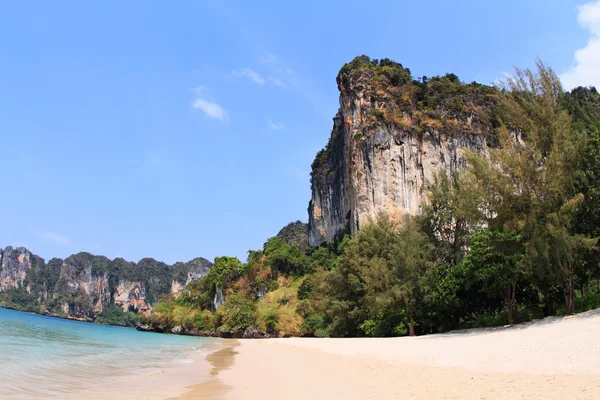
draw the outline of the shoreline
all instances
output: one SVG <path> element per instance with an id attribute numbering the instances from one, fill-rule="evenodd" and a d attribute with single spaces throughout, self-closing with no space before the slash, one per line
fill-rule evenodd
<path id="1" fill-rule="evenodd" d="M 311 398 L 380 399 L 408 398 L 413 399 L 498 399 L 515 398 L 552 399 L 592 399 L 600 390 L 600 312 L 591 312 L 572 317 L 550 319 L 506 329 L 480 330 L 413 337 L 336 339 L 296 338 L 237 341 L 235 348 L 230 345 L 229 364 L 217 368 L 215 378 L 206 383 L 189 387 L 190 391 L 175 399 L 239 399 L 258 400 L 283 398 L 293 400 Z"/>
<path id="2" fill-rule="evenodd" d="M 210 364 L 211 368 L 209 377 L 205 381 L 192 385 L 186 387 L 186 392 L 174 397 L 170 397 L 165 400 L 185 400 L 208 399 L 214 399 L 214 400 L 226 398 L 227 393 L 233 388 L 229 385 L 224 383 L 219 374 L 233 367 L 241 343 L 235 339 L 223 339 L 221 343 L 223 347 L 206 355 L 205 360 Z"/>

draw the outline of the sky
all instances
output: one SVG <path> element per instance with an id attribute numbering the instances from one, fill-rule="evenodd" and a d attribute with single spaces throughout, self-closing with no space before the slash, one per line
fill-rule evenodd
<path id="1" fill-rule="evenodd" d="M 237 256 L 244 260 L 249 249 L 258 249 L 290 221 L 306 220 L 310 196 L 309 167 L 317 151 L 326 144 L 339 101 L 335 77 L 341 66 L 359 55 L 392 59 L 410 68 L 415 77 L 455 73 L 465 82 L 491 83 L 511 72 L 513 66 L 532 67 L 537 56 L 559 73 L 566 88 L 582 85 L 600 85 L 600 1 L 506 0 L 502 2 L 428 0 L 414 1 L 213 1 L 0 1 L 0 246 L 24 246 L 47 259 L 83 251 L 136 261 L 147 256 L 170 263 L 199 257 Z"/>

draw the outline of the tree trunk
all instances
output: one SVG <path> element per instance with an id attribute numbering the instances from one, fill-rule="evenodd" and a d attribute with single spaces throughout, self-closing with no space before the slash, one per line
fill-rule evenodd
<path id="1" fill-rule="evenodd" d="M 517 283 L 515 279 L 510 286 L 506 290 L 505 301 L 507 305 L 508 317 L 508 324 L 512 325 L 514 322 L 514 311 L 516 308 L 516 285 Z"/>
<path id="2" fill-rule="evenodd" d="M 557 249 L 557 255 L 556 259 L 560 268 L 564 274 L 568 277 L 568 290 L 565 290 L 564 285 L 564 281 L 565 280 L 561 279 L 561 286 L 563 289 L 563 294 L 564 292 L 567 307 L 566 311 L 566 315 L 572 314 L 574 310 L 574 267 L 572 262 L 569 262 L 567 266 L 563 265 L 560 255 L 560 251 Z"/>
<path id="3" fill-rule="evenodd" d="M 574 311 L 574 274 L 573 267 L 572 263 L 569 267 L 569 296 L 567 314 L 571 315 Z"/>
<path id="4" fill-rule="evenodd" d="M 508 316 L 508 324 L 512 324 L 513 322 L 512 308 L 511 297 L 511 290 L 510 285 L 506 290 L 505 298 L 505 302 L 507 306 Z"/>
<path id="5" fill-rule="evenodd" d="M 409 332 L 409 336 L 415 336 L 415 329 L 414 331 L 415 320 L 414 322 L 412 311 L 410 311 L 409 314 L 410 319 Z"/>

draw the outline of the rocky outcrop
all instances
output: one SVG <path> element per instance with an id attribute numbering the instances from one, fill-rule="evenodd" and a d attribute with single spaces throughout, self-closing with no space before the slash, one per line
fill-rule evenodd
<path id="1" fill-rule="evenodd" d="M 308 237 L 308 224 L 304 223 L 300 221 L 290 223 L 280 230 L 276 236 L 279 240 L 292 246 L 297 247 L 303 250 L 307 249 L 309 244 Z"/>
<path id="2" fill-rule="evenodd" d="M 137 263 L 128 262 L 119 258 L 114 260 L 84 252 L 73 255 L 63 260 L 56 258 L 52 259 L 47 263 L 41 258 L 22 247 L 15 249 L 8 247 L 0 252 L 0 305 L 81 320 L 92 320 L 113 304 L 127 311 L 148 315 L 152 309 L 152 304 L 161 296 L 167 294 L 177 294 L 186 284 L 207 274 L 212 265 L 207 259 L 197 258 L 189 262 L 169 265 L 147 258 Z"/>
<path id="3" fill-rule="evenodd" d="M 213 302 L 214 310 L 218 310 L 219 307 L 224 304 L 225 301 L 221 286 L 217 285 L 216 284 L 215 291 L 215 296 Z"/>
<path id="4" fill-rule="evenodd" d="M 179 294 L 187 284 L 207 275 L 212 265 L 209 261 L 203 258 L 196 258 L 186 263 L 177 263 L 172 267 L 177 271 L 176 276 L 171 285 L 171 294 Z"/>
<path id="5" fill-rule="evenodd" d="M 0 249 L 0 291 L 9 290 L 7 289 L 23 287 L 28 272 L 31 268 L 31 261 L 32 255 L 25 247 L 20 247 L 13 249 L 10 245 L 3 250 Z"/>
<path id="6" fill-rule="evenodd" d="M 495 89 L 473 83 L 469 85 L 463 84 L 452 74 L 440 78 L 413 80 L 408 69 L 388 60 L 376 61 L 363 56 L 344 66 L 337 77 L 340 94 L 340 108 L 333 120 L 333 130 L 327 146 L 318 154 L 312 166 L 311 180 L 312 198 L 309 204 L 309 241 L 311 245 L 318 245 L 326 241 L 332 241 L 347 233 L 353 234 L 363 225 L 374 219 L 381 212 L 389 214 L 417 214 L 426 198 L 426 185 L 437 171 L 443 170 L 451 173 L 465 166 L 464 150 L 487 151 L 487 141 L 492 131 L 494 96 Z"/>
<path id="7" fill-rule="evenodd" d="M 148 332 L 167 333 L 179 335 L 210 337 L 235 338 L 242 339 L 255 339 L 270 338 L 271 336 L 269 333 L 263 332 L 254 327 L 250 327 L 236 332 L 222 332 L 218 330 L 202 330 L 195 328 L 185 329 L 187 328 L 181 326 L 169 327 L 163 327 L 154 325 L 142 324 L 138 324 L 135 328 L 139 331 Z"/>
<path id="8" fill-rule="evenodd" d="M 152 309 L 151 305 L 146 300 L 146 291 L 144 285 L 140 282 L 133 282 L 125 280 L 120 280 L 116 287 L 113 296 L 114 304 L 120 307 L 125 311 L 130 311 L 140 313 L 144 315 L 148 315 Z"/>

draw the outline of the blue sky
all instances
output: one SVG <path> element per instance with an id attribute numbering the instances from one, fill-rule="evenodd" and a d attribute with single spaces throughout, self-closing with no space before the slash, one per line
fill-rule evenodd
<path id="1" fill-rule="evenodd" d="M 315 1 L 293 2 L 269 1 L 114 1 L 0 2 L 0 188 L 1 200 L 0 245 L 24 245 L 47 259 L 84 251 L 137 261 L 146 256 L 169 262 L 222 255 L 245 257 L 247 249 L 257 249 L 290 220 L 307 220 L 310 164 L 317 151 L 325 145 L 339 101 L 335 77 L 341 65 L 358 55 L 393 59 L 410 68 L 415 76 L 455 73 L 463 80 L 490 83 L 511 71 L 512 66 L 529 67 L 538 56 L 564 76 L 568 84 L 599 84 L 600 1 L 581 8 L 587 1 L 510 0 L 502 2 L 464 1 Z"/>

